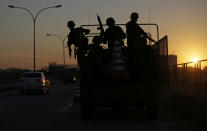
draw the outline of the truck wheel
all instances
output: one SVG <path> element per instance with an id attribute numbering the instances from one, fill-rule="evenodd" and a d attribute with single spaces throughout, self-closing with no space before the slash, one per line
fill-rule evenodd
<path id="1" fill-rule="evenodd" d="M 25 93 L 24 90 L 19 90 L 19 94 L 22 95 L 26 94 Z"/>
<path id="2" fill-rule="evenodd" d="M 149 117 L 149 119 L 153 120 L 157 118 L 158 116 L 158 104 L 152 104 L 152 105 L 148 107 Z"/>
<path id="3" fill-rule="evenodd" d="M 81 103 L 81 118 L 84 119 L 90 119 L 91 112 L 91 108 L 89 104 L 85 103 Z"/>
<path id="4" fill-rule="evenodd" d="M 158 116 L 158 112 L 153 110 L 149 111 L 149 119 L 153 120 L 157 118 Z"/>

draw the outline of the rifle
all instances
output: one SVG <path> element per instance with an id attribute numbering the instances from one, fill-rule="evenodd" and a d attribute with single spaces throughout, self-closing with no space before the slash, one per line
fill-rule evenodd
<path id="1" fill-rule="evenodd" d="M 69 48 L 69 55 L 71 59 L 71 55 L 72 51 L 71 47 L 67 47 Z"/>
<path id="2" fill-rule="evenodd" d="M 103 25 L 100 18 L 98 14 L 97 13 L 98 24 L 99 22 L 99 27 L 96 29 L 100 30 L 100 37 L 102 37 L 103 39 L 104 34 L 104 30 Z"/>

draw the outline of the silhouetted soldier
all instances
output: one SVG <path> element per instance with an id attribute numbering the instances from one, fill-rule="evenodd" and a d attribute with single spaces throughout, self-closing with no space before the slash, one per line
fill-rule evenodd
<path id="1" fill-rule="evenodd" d="M 74 51 L 74 55 L 76 59 L 76 53 L 77 55 L 77 60 L 80 67 L 83 66 L 84 60 L 85 55 L 88 47 L 88 38 L 87 38 L 84 36 L 90 32 L 90 30 L 82 28 L 75 28 L 75 23 L 72 21 L 68 21 L 67 25 L 70 30 L 70 32 L 68 36 L 68 41 L 67 45 L 68 44 L 70 58 L 71 56 L 71 45 L 73 44 L 75 46 Z"/>
<path id="2" fill-rule="evenodd" d="M 120 46 L 123 46 L 124 44 L 123 39 L 127 38 L 126 37 L 126 35 L 121 28 L 122 27 L 116 26 L 115 25 L 115 21 L 112 17 L 108 17 L 110 18 L 107 18 L 106 23 L 108 27 L 104 33 L 104 41 L 105 39 L 104 43 L 108 42 L 109 55 L 110 55 L 111 57 L 114 46 L 115 43 L 120 43 Z"/>
<path id="3" fill-rule="evenodd" d="M 88 66 L 87 64 L 88 68 L 88 72 L 89 70 L 88 76 L 89 74 L 88 78 L 89 80 L 93 80 L 94 82 L 98 82 L 99 80 L 103 80 L 104 76 L 104 74 L 106 63 L 107 58 L 105 57 L 107 57 L 106 52 L 100 44 L 102 43 L 102 38 L 99 36 L 94 36 L 93 40 L 91 41 L 94 43 L 90 44 L 89 44 L 87 60 Z"/>
<path id="4" fill-rule="evenodd" d="M 92 41 L 93 43 L 89 45 L 89 49 L 88 47 L 89 51 L 89 54 L 92 54 L 96 56 L 101 56 L 104 51 L 103 47 L 99 45 L 102 43 L 102 38 L 99 36 L 94 36 Z"/>
<path id="5" fill-rule="evenodd" d="M 106 23 L 108 27 L 104 33 L 104 38 L 107 42 L 108 40 L 108 46 L 109 50 L 112 50 L 114 42 L 115 41 L 119 41 L 123 46 L 123 39 L 127 38 L 126 37 L 126 35 L 123 31 L 119 26 L 115 26 L 115 21 L 112 17 L 108 17 L 110 18 L 107 18 Z"/>
<path id="6" fill-rule="evenodd" d="M 132 78 L 132 79 L 137 78 L 138 78 L 138 74 L 139 74 L 144 74 L 144 67 L 145 69 L 147 65 L 147 61 L 151 61 L 146 59 L 148 58 L 147 56 L 149 52 L 147 44 L 147 39 L 154 42 L 154 40 L 150 37 L 144 31 L 137 23 L 137 21 L 139 17 L 138 13 L 135 12 L 131 14 L 131 20 L 126 24 L 127 42 L 128 47 L 127 54 L 127 61 L 128 69 Z M 139 72 L 142 71 L 143 71 L 142 73 Z"/>
<path id="7" fill-rule="evenodd" d="M 126 28 L 127 38 L 128 47 L 139 46 L 145 46 L 147 42 L 146 38 L 147 38 L 152 41 L 154 42 L 154 40 L 145 33 L 143 29 L 136 23 L 139 17 L 138 13 L 134 12 L 131 15 L 131 20 L 126 24 Z"/>

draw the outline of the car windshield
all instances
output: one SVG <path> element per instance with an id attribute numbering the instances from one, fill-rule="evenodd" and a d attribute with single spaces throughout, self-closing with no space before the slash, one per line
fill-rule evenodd
<path id="1" fill-rule="evenodd" d="M 37 77 L 41 77 L 41 73 L 27 73 L 22 76 L 24 77 L 34 78 Z"/>

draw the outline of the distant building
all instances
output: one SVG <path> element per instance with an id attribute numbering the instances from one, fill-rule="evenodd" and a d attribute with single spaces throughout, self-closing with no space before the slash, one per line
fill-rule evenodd
<path id="1" fill-rule="evenodd" d="M 65 66 L 61 64 L 57 64 L 56 62 L 49 62 L 48 71 L 49 75 L 56 78 L 64 78 L 64 76 L 69 74 L 72 73 L 77 70 L 77 65 L 65 65 Z"/>
<path id="2" fill-rule="evenodd" d="M 177 65 L 177 55 L 168 55 L 168 64 L 169 66 L 176 65 Z"/>
<path id="3" fill-rule="evenodd" d="M 174 82 L 172 81 L 177 80 L 177 68 L 175 67 L 178 67 L 174 65 L 177 65 L 177 55 L 168 55 L 168 59 L 169 71 L 169 82 Z"/>
<path id="4" fill-rule="evenodd" d="M 57 65 L 56 62 L 49 62 L 49 66 L 56 66 Z"/>
<path id="5" fill-rule="evenodd" d="M 64 65 L 59 65 L 55 63 L 57 62 L 49 62 L 48 70 L 50 73 L 54 73 L 59 72 L 64 70 Z"/>
<path id="6" fill-rule="evenodd" d="M 49 62 L 48 68 L 52 67 L 53 68 L 78 68 L 78 65 L 76 64 L 65 65 L 65 66 L 61 64 L 57 64 L 56 62 Z"/>

